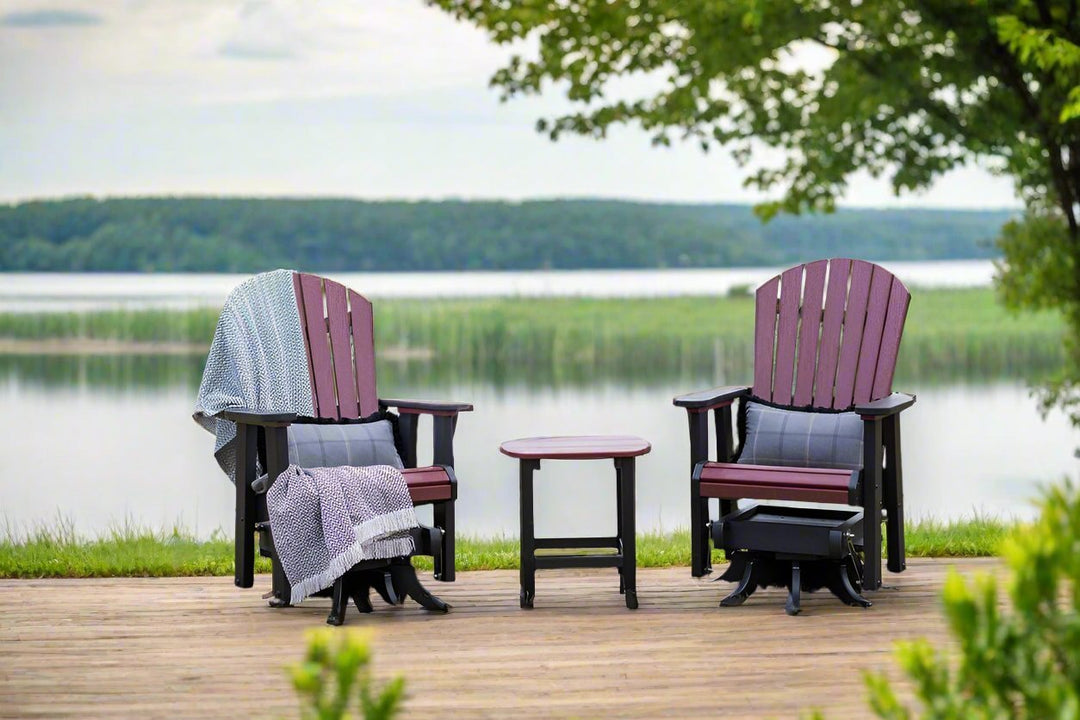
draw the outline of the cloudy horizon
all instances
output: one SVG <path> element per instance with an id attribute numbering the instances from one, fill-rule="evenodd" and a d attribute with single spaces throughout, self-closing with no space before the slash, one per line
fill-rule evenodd
<path id="1" fill-rule="evenodd" d="M 481 32 L 415 0 L 327 0 L 313 5 L 291 0 L 119 0 L 0 1 L 0 191 L 0 202 L 69 196 L 210 195 L 418 200 L 594 198 L 687 203 L 755 203 L 770 197 L 741 186 L 751 169 L 741 168 L 722 150 L 704 154 L 693 144 L 655 149 L 639 128 L 619 128 L 602 141 L 569 136 L 554 144 L 534 130 L 535 120 L 567 107 L 558 93 L 501 104 L 487 81 L 512 51 L 492 44 Z M 894 197 L 886 181 L 859 174 L 852 179 L 843 207 L 1020 208 L 1010 180 L 970 166 L 944 176 L 927 192 Z"/>

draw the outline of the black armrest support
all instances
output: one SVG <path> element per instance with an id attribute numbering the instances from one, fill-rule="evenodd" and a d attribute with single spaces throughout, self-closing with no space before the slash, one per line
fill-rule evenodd
<path id="1" fill-rule="evenodd" d="M 729 403 L 735 399 L 749 395 L 750 386 L 726 386 L 687 394 L 675 397 L 673 401 L 674 406 L 683 407 L 689 410 L 707 410 L 723 403 Z"/>
<path id="2" fill-rule="evenodd" d="M 379 406 L 384 407 L 394 407 L 402 413 L 413 414 L 419 413 L 436 415 L 455 414 L 474 410 L 472 403 L 442 402 L 401 399 L 379 399 Z"/>
<path id="3" fill-rule="evenodd" d="M 397 409 L 399 413 L 398 428 L 405 447 L 405 454 L 402 459 L 406 467 L 416 467 L 417 431 L 417 417 L 420 413 L 433 415 L 433 464 L 452 468 L 454 464 L 453 439 L 459 413 L 473 411 L 473 405 L 469 403 L 424 401 L 396 399 L 380 399 L 379 403 L 382 408 L 392 407 Z"/>
<path id="4" fill-rule="evenodd" d="M 284 427 L 296 421 L 298 416 L 294 413 L 263 413 L 250 410 L 246 408 L 228 408 L 220 413 L 221 416 L 236 423 L 266 427 Z"/>
<path id="5" fill-rule="evenodd" d="M 887 396 L 871 402 L 856 405 L 854 411 L 865 419 L 875 418 L 882 418 L 896 414 L 913 405 L 916 400 L 916 396 L 898 392 L 895 392 Z"/>

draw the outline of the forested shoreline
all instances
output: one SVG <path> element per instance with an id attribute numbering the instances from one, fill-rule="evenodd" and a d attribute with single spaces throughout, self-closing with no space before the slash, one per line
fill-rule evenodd
<path id="1" fill-rule="evenodd" d="M 995 242 L 1002 225 L 1017 213 L 1007 210 L 843 209 L 832 215 L 781 217 L 763 225 L 748 205 L 649 203 L 607 200 L 464 201 L 369 201 L 342 199 L 156 197 L 99 199 L 78 198 L 0 205 L 0 271 L 137 272 L 252 272 L 283 266 L 322 271 L 406 271 L 715 267 L 775 265 L 816 257 L 847 255 L 878 260 L 928 260 L 997 257 Z"/>

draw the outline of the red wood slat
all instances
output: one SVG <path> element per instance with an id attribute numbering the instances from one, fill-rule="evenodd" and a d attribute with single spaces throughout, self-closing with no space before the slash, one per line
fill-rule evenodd
<path id="1" fill-rule="evenodd" d="M 780 279 L 777 275 L 757 289 L 756 294 L 754 372 L 753 395 L 767 400 L 772 397 L 773 360 L 777 314 L 777 302 Z"/>
<path id="2" fill-rule="evenodd" d="M 741 482 L 758 485 L 786 485 L 806 487 L 827 488 L 848 487 L 853 470 L 844 469 L 771 466 L 735 463 L 709 462 L 702 467 L 701 480 L 735 483 Z"/>
<path id="3" fill-rule="evenodd" d="M 356 389 L 358 393 L 360 417 L 366 417 L 378 411 L 378 399 L 376 387 L 376 374 L 373 330 L 373 311 L 371 303 L 355 291 L 349 290 L 349 301 L 352 319 L 352 332 L 355 362 Z"/>
<path id="4" fill-rule="evenodd" d="M 799 328 L 799 308 L 802 298 L 802 279 L 804 266 L 800 265 L 786 270 L 781 277 L 779 318 L 777 324 L 776 357 L 771 401 L 786 405 L 791 404 L 797 336 Z"/>
<path id="5" fill-rule="evenodd" d="M 355 419 L 359 417 L 355 370 L 352 356 L 351 331 L 345 286 L 330 280 L 325 280 L 326 307 L 337 395 L 337 404 L 341 418 Z"/>
<path id="6" fill-rule="evenodd" d="M 444 469 L 440 467 L 407 468 L 402 470 L 413 504 L 452 499 L 452 490 L 448 475 Z"/>
<path id="7" fill-rule="evenodd" d="M 867 311 L 855 381 L 853 399 L 855 403 L 868 402 L 871 398 L 885 323 L 893 276 L 881 267 L 874 265 L 867 305 Z"/>
<path id="8" fill-rule="evenodd" d="M 703 482 L 699 485 L 701 497 L 728 499 L 741 499 L 748 498 L 762 500 L 779 500 L 793 502 L 810 502 L 848 504 L 849 500 L 848 490 L 773 486 L 754 486 L 735 483 Z"/>
<path id="9" fill-rule="evenodd" d="M 832 259 L 830 262 L 828 284 L 824 307 L 817 367 L 815 374 L 813 406 L 823 408 L 831 408 L 833 404 L 833 394 L 840 347 L 841 334 L 847 298 L 851 261 L 847 259 Z"/>
<path id="10" fill-rule="evenodd" d="M 307 346 L 307 323 L 302 288 L 300 282 L 300 277 L 298 273 L 293 273 L 293 278 L 294 292 L 296 297 L 302 335 L 306 346 Z M 318 410 L 318 402 L 315 395 L 314 384 L 314 377 L 310 354 L 310 352 L 307 352 L 307 361 L 309 373 L 309 379 L 311 386 L 313 408 L 316 414 Z"/>
<path id="11" fill-rule="evenodd" d="M 333 370 L 323 306 L 322 287 L 322 278 L 308 274 L 300 274 L 300 283 L 303 294 L 309 355 L 314 379 L 315 395 L 317 403 L 316 412 L 317 417 L 327 419 L 339 419 L 335 396 Z"/>
<path id="12" fill-rule="evenodd" d="M 844 322 L 832 407 L 836 409 L 845 409 L 852 404 L 855 378 L 861 343 L 863 326 L 865 320 L 870 282 L 874 265 L 864 261 L 854 260 L 852 264 L 851 277 Z"/>
<path id="13" fill-rule="evenodd" d="M 825 280 L 828 261 L 820 260 L 806 265 L 802 305 L 800 313 L 801 322 L 799 331 L 798 354 L 796 369 L 795 390 L 792 402 L 796 407 L 810 405 L 813 398 L 814 376 L 818 351 Z"/>
<path id="14" fill-rule="evenodd" d="M 898 278 L 894 277 L 891 290 L 875 378 L 870 399 L 875 400 L 888 395 L 892 389 L 892 382 L 902 335 L 910 300 L 910 294 Z"/>

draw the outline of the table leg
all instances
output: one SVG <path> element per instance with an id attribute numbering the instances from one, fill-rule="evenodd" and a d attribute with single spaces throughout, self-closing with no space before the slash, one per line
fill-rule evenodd
<path id="1" fill-rule="evenodd" d="M 616 473 L 616 491 L 617 531 L 616 535 L 621 539 L 623 534 L 623 486 L 621 462 L 617 457 L 614 461 L 614 465 Z M 620 594 L 625 593 L 625 585 L 622 566 L 618 567 L 620 586 L 619 584 Z"/>
<path id="2" fill-rule="evenodd" d="M 636 540 L 635 517 L 635 458 L 629 457 L 616 460 L 617 468 L 618 498 L 620 521 L 619 536 L 622 547 L 621 584 L 625 594 L 625 602 L 628 609 L 636 609 L 638 605 L 636 590 Z"/>
<path id="3" fill-rule="evenodd" d="M 520 541 L 520 608 L 532 608 L 535 594 L 535 541 L 533 502 L 533 472 L 540 467 L 540 460 L 521 459 L 519 473 Z"/>

